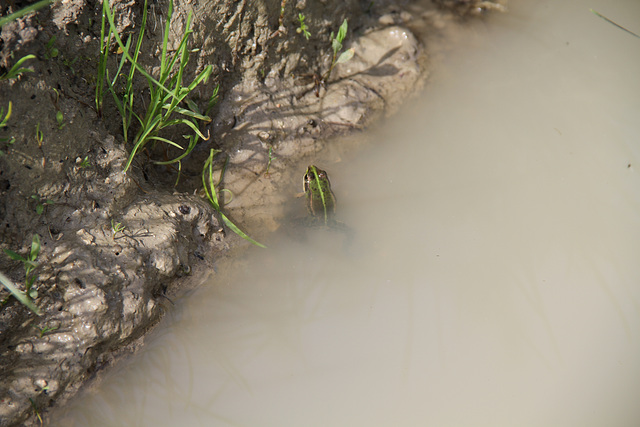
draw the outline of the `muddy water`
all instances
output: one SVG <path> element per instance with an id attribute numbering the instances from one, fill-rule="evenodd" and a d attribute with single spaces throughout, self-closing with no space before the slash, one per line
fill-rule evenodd
<path id="1" fill-rule="evenodd" d="M 510 13 L 470 26 L 459 45 L 439 64 L 421 100 L 407 107 L 396 120 L 370 132 L 374 148 L 341 162 L 317 160 L 332 178 L 342 220 L 353 228 L 356 237 L 350 245 L 339 233 L 315 231 L 272 239 L 269 251 L 255 250 L 232 265 L 221 265 L 215 281 L 181 301 L 135 359 L 58 417 L 55 425 L 321 426 L 632 426 L 640 421 L 640 221 L 640 78 L 640 41 L 590 14 L 590 6 L 632 28 L 640 9 L 638 1 L 549 1 L 511 2 Z M 300 187 L 292 182 L 292 195 Z"/>

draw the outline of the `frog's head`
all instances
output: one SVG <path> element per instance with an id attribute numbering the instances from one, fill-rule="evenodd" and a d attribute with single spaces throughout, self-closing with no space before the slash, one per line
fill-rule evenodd
<path id="1" fill-rule="evenodd" d="M 317 166 L 309 165 L 304 176 L 305 189 L 310 187 L 315 188 L 320 188 L 326 186 L 323 184 L 328 184 L 329 180 L 326 171 L 319 169 Z"/>

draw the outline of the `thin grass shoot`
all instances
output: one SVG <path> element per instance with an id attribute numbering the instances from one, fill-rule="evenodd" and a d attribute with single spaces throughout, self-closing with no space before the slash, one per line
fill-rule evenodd
<path id="1" fill-rule="evenodd" d="M 21 58 L 4 74 L 0 76 L 0 80 L 9 80 L 18 78 L 22 73 L 29 72 L 33 72 L 34 70 L 27 68 L 21 68 L 21 66 L 26 60 L 37 58 L 32 53 Z"/>
<path id="2" fill-rule="evenodd" d="M 12 102 L 10 101 L 9 100 L 7 113 L 0 123 L 0 128 L 6 127 L 9 119 L 10 119 L 12 112 Z M 0 107 L 0 117 L 2 117 L 4 113 L 4 109 Z"/>
<path id="3" fill-rule="evenodd" d="M 0 28 L 6 24 L 23 16 L 27 14 L 38 10 L 47 6 L 57 0 L 41 0 L 41 1 L 26 7 L 16 12 L 11 14 L 4 17 L 0 17 Z"/>
<path id="4" fill-rule="evenodd" d="M 204 165 L 202 173 L 202 180 L 205 193 L 208 200 L 213 207 L 220 215 L 225 225 L 241 237 L 251 243 L 262 248 L 266 248 L 266 246 L 258 242 L 250 237 L 237 227 L 222 211 L 216 189 L 216 183 L 214 182 L 213 159 L 221 150 L 211 149 L 210 154 Z M 222 174 L 218 183 L 218 185 L 222 179 Z"/>

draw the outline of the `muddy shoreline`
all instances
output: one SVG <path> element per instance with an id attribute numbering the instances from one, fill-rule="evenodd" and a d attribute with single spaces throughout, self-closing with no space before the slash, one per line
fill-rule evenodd
<path id="1" fill-rule="evenodd" d="M 478 1 L 446 2 L 454 9 L 444 9 L 428 2 L 408 2 L 400 6 L 385 2 L 334 1 L 316 2 L 174 2 L 170 46 L 182 35 L 189 11 L 195 15 L 191 45 L 200 47 L 191 54 L 188 80 L 210 64 L 214 69 L 211 80 L 193 92 L 192 101 L 203 108 L 215 87 L 220 84 L 220 98 L 201 130 L 209 135 L 181 164 L 179 181 L 177 168 L 153 164 L 169 150 L 160 146 L 138 156 L 129 172 L 123 172 L 130 151 L 122 135 L 122 121 L 109 95 L 105 96 L 105 111 L 100 118 L 94 106 L 96 60 L 99 50 L 101 2 L 87 0 L 55 5 L 5 25 L 1 32 L 0 75 L 25 54 L 37 56 L 23 65 L 33 70 L 13 79 L 0 81 L 0 109 L 12 103 L 12 115 L 0 132 L 0 248 L 28 254 L 33 234 L 40 235 L 42 246 L 36 262 L 35 303 L 44 314 L 38 317 L 1 288 L 0 318 L 0 425 L 37 424 L 48 408 L 67 402 L 83 385 L 105 372 L 117 359 L 141 346 L 144 336 L 171 306 L 172 299 L 199 285 L 212 271 L 216 260 L 248 244 L 230 231 L 203 196 L 201 172 L 211 149 L 221 150 L 214 163 L 219 175 L 227 162 L 222 187 L 234 194 L 224 213 L 256 240 L 279 229 L 278 217 L 261 215 L 266 206 L 282 205 L 290 195 L 281 189 L 293 172 L 290 166 L 341 142 L 340 138 L 394 113 L 404 100 L 415 94 L 428 77 L 428 60 L 424 34 L 444 34 L 448 25 L 466 14 L 479 11 Z M 350 22 L 345 47 L 356 51 L 351 61 L 337 65 L 327 82 L 300 84 L 303 75 L 324 73 L 331 61 L 330 33 L 336 31 L 345 18 Z M 168 2 L 160 2 L 152 7 L 141 63 L 154 73 Z M 142 5 L 118 0 L 112 4 L 120 34 L 131 36 L 138 31 Z M 22 264 L 0 253 L 0 270 L 21 286 L 25 280 Z M 298 13 L 304 13 L 312 37 L 308 40 L 296 31 Z M 178 141 L 185 129 L 168 130 L 163 136 Z M 141 78 L 136 89 L 143 100 L 146 82 Z"/>

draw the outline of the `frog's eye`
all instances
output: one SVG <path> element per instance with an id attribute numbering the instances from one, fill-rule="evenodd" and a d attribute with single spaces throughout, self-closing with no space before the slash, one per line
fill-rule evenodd
<path id="1" fill-rule="evenodd" d="M 315 180 L 315 177 L 313 172 L 311 172 L 307 174 L 307 178 L 310 180 Z"/>

